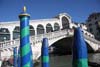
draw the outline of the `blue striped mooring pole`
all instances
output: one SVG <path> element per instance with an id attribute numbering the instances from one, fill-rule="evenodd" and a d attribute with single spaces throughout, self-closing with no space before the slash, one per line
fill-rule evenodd
<path id="1" fill-rule="evenodd" d="M 20 47 L 18 50 L 18 54 L 17 65 L 19 67 L 21 67 L 21 62 L 20 51 Z"/>
<path id="2" fill-rule="evenodd" d="M 27 12 L 26 14 L 26 7 L 24 7 L 23 11 L 24 9 L 23 14 L 22 12 L 19 16 L 20 20 L 20 49 L 21 63 L 21 67 L 32 67 L 31 64 L 32 59 L 31 52 L 30 46 L 31 48 L 30 43 L 29 37 L 30 35 L 29 26 L 29 22 L 30 16 Z"/>
<path id="3" fill-rule="evenodd" d="M 13 61 L 14 67 L 17 67 L 17 47 L 14 47 L 13 50 Z"/>
<path id="4" fill-rule="evenodd" d="M 42 66 L 43 67 L 49 67 L 49 57 L 48 44 L 48 39 L 47 38 L 43 38 L 42 46 L 41 51 L 41 58 L 42 62 L 41 60 Z"/>
<path id="5" fill-rule="evenodd" d="M 88 63 L 87 52 L 87 48 L 84 38 L 82 34 L 83 34 L 81 29 L 79 27 L 75 29 L 74 32 L 74 37 L 73 50 L 73 56 L 72 67 L 88 67 Z"/>

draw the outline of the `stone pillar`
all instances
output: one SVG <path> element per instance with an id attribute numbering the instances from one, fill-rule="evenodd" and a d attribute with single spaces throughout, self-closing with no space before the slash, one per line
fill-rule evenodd
<path id="1" fill-rule="evenodd" d="M 10 28 L 12 27 L 8 28 L 8 29 L 10 32 L 10 39 L 12 42 L 13 38 L 13 29 L 15 28 Z"/>
<path id="2" fill-rule="evenodd" d="M 44 27 L 44 35 L 46 32 L 46 27 Z"/>
<path id="3" fill-rule="evenodd" d="M 35 37 L 37 34 L 37 28 L 34 27 L 35 33 Z"/>

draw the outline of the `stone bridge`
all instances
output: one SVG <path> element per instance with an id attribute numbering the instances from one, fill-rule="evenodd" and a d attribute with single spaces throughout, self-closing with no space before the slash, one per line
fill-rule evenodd
<path id="1" fill-rule="evenodd" d="M 74 34 L 74 30 L 72 29 L 64 29 L 66 30 L 61 30 L 47 33 L 43 34 L 36 35 L 34 36 L 30 36 L 30 41 L 33 53 L 33 58 L 34 60 L 39 58 L 41 55 L 41 49 L 42 43 L 42 39 L 46 37 L 47 39 L 48 37 L 49 46 L 50 46 L 54 43 L 61 39 L 69 37 L 72 37 Z M 20 39 L 16 39 L 11 41 L 0 42 L 1 57 L 2 58 L 6 58 L 4 57 L 9 58 L 12 54 L 13 56 L 13 47 L 18 47 L 19 48 L 20 43 Z M 85 40 L 94 51 L 97 51 L 100 47 L 100 42 L 94 39 L 94 38 L 87 35 L 83 33 L 84 37 Z"/>

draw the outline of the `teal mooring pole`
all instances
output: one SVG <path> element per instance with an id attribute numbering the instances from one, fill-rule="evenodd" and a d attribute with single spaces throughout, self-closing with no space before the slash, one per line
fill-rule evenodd
<path id="1" fill-rule="evenodd" d="M 17 67 L 17 47 L 14 47 L 13 50 L 13 61 L 14 67 Z"/>
<path id="2" fill-rule="evenodd" d="M 24 7 L 24 9 L 23 14 L 22 12 L 19 16 L 20 20 L 20 49 L 21 63 L 21 67 L 32 67 L 31 64 L 32 58 L 31 51 L 30 46 L 31 48 L 30 44 L 29 35 L 30 37 L 29 24 L 30 15 L 26 13 L 26 7 Z"/>
<path id="3" fill-rule="evenodd" d="M 43 67 L 49 67 L 49 57 L 48 44 L 48 39 L 47 38 L 43 38 L 42 46 L 41 51 L 41 58 L 42 62 L 41 60 L 42 66 Z"/>
<path id="4" fill-rule="evenodd" d="M 74 31 L 74 37 L 73 50 L 73 58 L 72 67 L 88 67 L 88 63 L 87 52 L 87 48 L 84 38 L 82 34 L 83 34 L 80 28 L 76 28 Z"/>

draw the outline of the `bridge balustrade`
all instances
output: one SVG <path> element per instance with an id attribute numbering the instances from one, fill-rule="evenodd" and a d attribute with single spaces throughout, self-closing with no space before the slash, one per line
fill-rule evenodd
<path id="1" fill-rule="evenodd" d="M 56 42 L 56 41 L 66 37 L 72 37 L 74 34 L 74 30 L 72 29 L 64 29 L 66 30 L 61 30 L 47 33 L 43 34 L 36 35 L 32 36 L 30 36 L 30 45 L 31 45 L 33 49 L 32 50 L 34 53 L 33 59 L 35 60 L 39 58 L 41 55 L 41 44 L 42 40 L 44 37 L 48 38 L 48 40 L 51 44 L 49 44 L 49 46 L 53 43 Z M 12 41 L 8 41 L 0 42 L 0 49 L 1 51 L 5 51 L 6 53 L 5 49 L 9 50 L 7 49 L 11 48 L 12 49 L 14 47 L 19 47 L 20 43 L 20 39 L 19 38 Z M 98 50 L 99 47 L 100 49 L 100 46 L 98 46 L 100 43 L 100 42 L 96 40 L 91 37 L 84 34 L 85 40 L 85 41 L 89 43 L 89 44 L 92 48 L 94 51 Z M 12 54 L 8 56 L 9 58 Z M 4 57 L 6 56 L 1 56 Z M 12 52 L 11 50 L 10 52 Z"/>
<path id="2" fill-rule="evenodd" d="M 41 34 L 33 36 L 30 37 L 30 42 L 35 44 L 42 41 L 43 38 L 46 37 L 50 40 L 50 39 L 54 39 L 58 37 L 60 37 L 66 35 L 66 33 L 71 35 L 73 35 L 71 32 L 70 34 L 71 30 L 61 30 L 59 31 L 51 32 L 49 33 Z M 18 39 L 16 39 L 12 41 L 8 41 L 0 42 L 0 48 L 3 49 L 1 48 L 6 48 L 11 46 L 12 47 L 19 46 L 20 42 L 20 41 L 19 37 Z M 69 33 L 67 33 L 67 32 L 68 32 Z"/>
<path id="3" fill-rule="evenodd" d="M 9 47 L 15 44 L 14 41 L 3 41 L 5 42 L 0 42 L 0 49 L 6 49 L 4 48 Z"/>
<path id="4" fill-rule="evenodd" d="M 41 43 L 42 39 L 45 37 L 49 39 L 50 40 L 54 39 L 65 36 L 68 37 L 69 37 L 73 36 L 74 32 L 74 30 L 72 29 L 64 29 L 66 30 L 61 30 L 47 33 L 43 34 L 36 35 L 32 36 L 30 36 L 30 42 L 32 45 L 36 45 L 37 43 Z M 20 42 L 20 41 L 19 37 L 18 39 L 16 39 L 12 41 L 8 41 L 0 42 L 0 49 L 3 49 L 11 47 L 19 46 Z M 84 34 L 85 39 L 90 40 L 88 41 L 94 42 L 94 43 L 99 45 L 100 43 L 100 42 L 91 37 L 88 36 Z"/>
<path id="5" fill-rule="evenodd" d="M 97 41 L 97 40 L 86 35 L 84 35 L 85 38 L 90 41 L 96 43 L 94 44 L 99 44 L 100 46 L 100 41 Z"/>
<path id="6" fill-rule="evenodd" d="M 52 39 L 63 36 L 65 33 L 66 35 L 66 31 L 68 30 L 59 30 L 61 31 L 49 32 L 51 33 L 40 34 L 36 36 L 32 36 L 30 40 L 33 40 L 33 42 L 40 41 L 41 42 L 44 37 L 48 38 L 49 40 Z"/>

